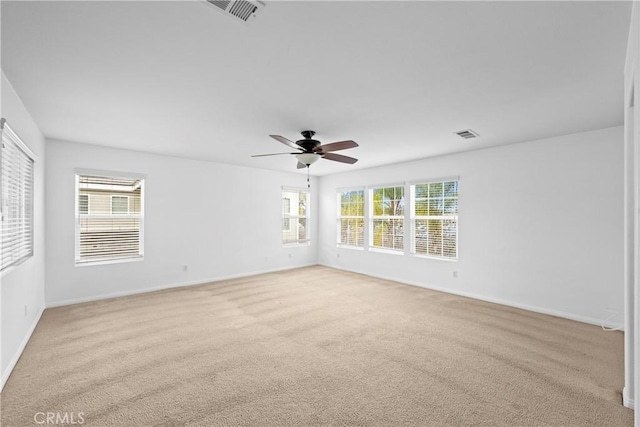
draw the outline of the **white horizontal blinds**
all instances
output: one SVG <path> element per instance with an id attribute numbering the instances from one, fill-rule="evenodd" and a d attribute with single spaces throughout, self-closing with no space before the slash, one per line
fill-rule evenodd
<path id="1" fill-rule="evenodd" d="M 309 241 L 309 192 L 302 190 L 286 189 L 282 191 L 282 240 L 283 244 L 294 244 L 305 243 Z"/>
<path id="2" fill-rule="evenodd" d="M 364 190 L 349 190 L 338 193 L 339 210 L 338 225 L 338 243 L 345 245 L 363 247 L 364 243 Z"/>
<path id="3" fill-rule="evenodd" d="M 0 159 L 1 212 L 0 271 L 18 263 L 33 255 L 33 194 L 34 160 L 20 147 L 25 146 L 5 122 L 0 123 L 2 136 L 2 143 Z"/>
<path id="4" fill-rule="evenodd" d="M 434 182 L 412 185 L 413 207 L 413 230 L 414 238 L 412 252 L 418 254 L 438 257 L 457 258 L 458 218 L 458 180 L 449 180 L 451 181 Z"/>
<path id="5" fill-rule="evenodd" d="M 394 187 L 373 188 L 371 191 L 371 201 L 372 207 L 371 211 L 370 240 L 370 245 L 375 248 L 380 248 L 404 251 L 404 211 L 405 205 L 404 190 L 404 186 L 396 186 Z"/>
<path id="6" fill-rule="evenodd" d="M 101 176 L 78 175 L 78 225 L 76 262 L 102 261 L 129 258 L 142 257 L 141 241 L 143 221 L 142 197 L 144 180 L 134 178 L 121 178 Z"/>
<path id="7" fill-rule="evenodd" d="M 291 221 L 290 217 L 291 213 L 291 198 L 289 197 L 283 196 L 282 203 L 282 211 L 283 215 L 282 224 L 282 229 L 283 233 L 291 231 Z"/>

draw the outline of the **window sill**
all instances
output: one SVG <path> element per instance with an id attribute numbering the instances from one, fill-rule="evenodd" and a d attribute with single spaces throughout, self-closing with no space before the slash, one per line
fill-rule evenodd
<path id="1" fill-rule="evenodd" d="M 4 270 L 0 271 L 0 278 L 2 278 L 6 276 L 16 269 L 22 264 L 32 258 L 33 258 L 33 254 L 23 258 L 12 264 L 6 267 Z"/>
<path id="2" fill-rule="evenodd" d="M 401 256 L 405 254 L 404 250 L 398 250 L 381 248 L 373 247 L 369 247 L 369 252 L 373 252 L 380 253 L 396 255 L 401 255 Z"/>
<path id="3" fill-rule="evenodd" d="M 342 244 L 337 244 L 336 247 L 342 249 L 347 249 L 351 250 L 364 251 L 364 247 L 362 246 L 357 246 Z"/>
<path id="4" fill-rule="evenodd" d="M 458 262 L 458 258 L 450 258 L 433 256 L 411 253 L 410 256 L 417 258 L 434 260 L 438 261 L 453 262 Z"/>
<path id="5" fill-rule="evenodd" d="M 102 265 L 115 264 L 135 262 L 144 261 L 143 255 L 138 257 L 125 258 L 105 260 L 85 261 L 75 261 L 75 267 L 84 267 Z"/>
<path id="6" fill-rule="evenodd" d="M 283 247 L 285 248 L 298 247 L 306 247 L 310 246 L 310 242 L 304 242 L 300 243 L 283 243 Z"/>

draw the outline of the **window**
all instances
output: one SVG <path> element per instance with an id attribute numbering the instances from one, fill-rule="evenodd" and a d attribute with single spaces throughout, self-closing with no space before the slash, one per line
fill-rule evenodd
<path id="1" fill-rule="evenodd" d="M 111 214 L 129 214 L 129 196 L 121 196 L 111 195 Z"/>
<path id="2" fill-rule="evenodd" d="M 88 214 L 89 212 L 89 195 L 87 194 L 80 194 L 79 197 L 79 213 L 82 214 Z"/>
<path id="3" fill-rule="evenodd" d="M 144 180 L 140 178 L 130 177 L 111 176 L 106 174 L 76 174 L 77 205 L 76 238 L 76 264 L 134 259 L 142 259 L 143 253 L 143 234 L 144 212 L 143 200 Z"/>
<path id="4" fill-rule="evenodd" d="M 434 182 L 412 185 L 411 189 L 413 210 L 412 215 L 412 228 L 413 234 L 412 253 L 422 255 L 456 259 L 457 255 L 458 198 L 458 180 L 449 180 L 451 181 Z"/>
<path id="5" fill-rule="evenodd" d="M 305 244 L 309 242 L 309 192 L 304 190 L 290 189 L 283 189 L 282 194 L 282 240 L 283 244 Z"/>
<path id="6" fill-rule="evenodd" d="M 285 196 L 282 200 L 283 208 L 283 223 L 282 227 L 283 231 L 290 231 L 291 229 L 290 218 L 285 216 L 285 214 L 290 214 L 291 206 L 291 199 L 286 197 Z"/>
<path id="7" fill-rule="evenodd" d="M 374 188 L 370 190 L 370 232 L 369 243 L 371 247 L 376 248 L 404 251 L 404 207 L 405 203 L 404 194 L 404 186 L 396 186 L 394 187 Z"/>
<path id="8" fill-rule="evenodd" d="M 337 243 L 343 245 L 362 247 L 364 246 L 364 190 L 351 190 L 347 191 L 339 192 L 337 196 L 339 209 L 338 215 L 337 234 Z"/>
<path id="9" fill-rule="evenodd" d="M 0 169 L 1 221 L 0 270 L 19 264 L 33 255 L 33 231 L 34 155 L 6 123 L 3 118 L 0 122 L 0 127 L 2 146 L 0 152 Z"/>

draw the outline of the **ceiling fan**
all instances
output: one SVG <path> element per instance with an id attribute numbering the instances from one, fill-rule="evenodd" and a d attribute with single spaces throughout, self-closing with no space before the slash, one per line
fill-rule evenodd
<path id="1" fill-rule="evenodd" d="M 333 153 L 335 151 L 358 147 L 357 143 L 351 140 L 340 141 L 322 145 L 318 140 L 312 139 L 316 132 L 310 130 L 306 130 L 301 132 L 303 139 L 294 142 L 280 135 L 268 135 L 272 138 L 291 148 L 299 151 L 288 153 L 278 153 L 254 155 L 251 157 L 258 157 L 280 155 L 294 155 L 298 161 L 297 169 L 307 168 L 321 158 L 334 161 L 350 164 L 357 162 L 355 158 Z"/>

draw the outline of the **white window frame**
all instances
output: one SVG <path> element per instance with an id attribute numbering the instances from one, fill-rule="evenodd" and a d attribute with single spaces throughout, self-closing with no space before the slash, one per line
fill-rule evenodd
<path id="1" fill-rule="evenodd" d="M 364 249 L 367 243 L 367 234 L 368 229 L 367 222 L 367 190 L 363 187 L 356 187 L 352 188 L 348 188 L 338 189 L 336 194 L 337 206 L 336 242 L 337 247 L 351 249 L 365 250 Z M 354 245 L 342 242 L 342 219 L 361 219 L 363 224 L 363 228 L 362 245 Z M 363 202 L 363 216 L 342 215 L 342 195 L 345 193 L 350 193 L 353 192 L 362 192 Z"/>
<path id="2" fill-rule="evenodd" d="M 12 249 L 9 253 L 9 259 L 6 263 L 0 262 L 0 276 L 4 276 L 10 271 L 33 256 L 34 252 L 34 233 L 35 229 L 34 224 L 34 180 L 36 157 L 32 150 L 26 145 L 6 122 L 3 117 L 0 121 L 0 131 L 2 138 L 1 144 L 3 149 L 0 149 L 0 169 L 4 169 L 2 166 L 4 152 L 4 143 L 11 144 L 20 152 L 24 154 L 26 162 L 30 167 L 29 179 L 24 180 L 22 175 L 17 178 L 19 188 L 18 193 L 20 210 L 24 211 L 28 209 L 31 215 L 16 218 L 21 221 L 17 228 L 22 228 L 22 232 L 19 232 L 21 242 Z M 11 170 L 2 170 L 0 177 L 0 220 L 2 224 L 0 227 L 4 228 L 4 222 L 10 218 L 10 214 L 8 210 L 7 199 L 8 195 L 2 193 L 4 173 L 9 174 Z M 4 245 L 5 239 L 1 238 L 2 231 L 0 231 L 0 238 Z M 30 198 L 26 196 L 30 193 Z M 1 247 L 0 252 L 4 252 Z"/>
<path id="3" fill-rule="evenodd" d="M 281 206 L 283 205 L 282 201 L 286 192 L 302 193 L 306 193 L 306 200 L 305 215 L 286 213 L 282 212 L 281 223 L 281 239 L 283 246 L 287 247 L 298 246 L 309 246 L 311 241 L 311 192 L 307 189 L 292 187 L 287 187 L 283 186 L 281 191 L 280 202 Z M 285 219 L 288 219 L 290 224 L 289 231 L 293 227 L 291 223 L 297 224 L 300 218 L 304 218 L 306 224 L 305 231 L 306 239 L 299 239 L 295 241 L 286 241 L 283 239 L 282 232 L 284 229 L 282 225 Z M 299 212 L 297 208 L 295 212 Z"/>
<path id="4" fill-rule="evenodd" d="M 400 255 L 404 255 L 407 242 L 407 217 L 406 213 L 408 208 L 407 203 L 406 187 L 405 183 L 397 183 L 393 184 L 376 185 L 368 187 L 367 196 L 368 194 L 368 213 L 367 217 L 368 223 L 368 250 L 374 252 L 379 252 Z M 402 220 L 403 228 L 403 247 L 398 249 L 374 246 L 374 220 Z M 375 216 L 374 203 L 374 191 L 379 189 L 392 188 L 398 188 L 398 187 L 403 189 L 404 207 L 404 211 L 402 215 L 383 215 Z"/>
<path id="5" fill-rule="evenodd" d="M 459 256 L 459 204 L 460 182 L 459 177 L 447 177 L 443 178 L 428 179 L 412 182 L 410 184 L 410 253 L 412 256 L 437 260 L 458 262 Z M 416 248 L 416 236 L 417 232 L 416 221 L 421 220 L 450 220 L 455 218 L 456 224 L 456 242 L 455 240 L 456 253 L 456 257 L 450 257 L 427 254 L 417 253 Z M 458 212 L 454 215 L 416 215 L 416 209 L 417 205 L 415 193 L 415 186 L 420 185 L 439 183 L 451 182 L 456 181 L 458 186 L 457 199 L 457 207 Z"/>
<path id="6" fill-rule="evenodd" d="M 142 261 L 144 260 L 145 244 L 145 229 L 144 225 L 145 219 L 146 176 L 138 173 L 128 173 L 88 169 L 75 169 L 75 207 L 74 211 L 75 221 L 75 230 L 74 237 L 75 247 L 74 258 L 76 267 L 80 267 L 111 264 L 115 264 Z M 119 214 L 114 215 L 130 216 L 135 215 L 139 220 L 139 248 L 138 255 L 119 258 L 84 260 L 80 259 L 80 225 L 79 202 L 80 176 L 94 176 L 114 178 L 135 179 L 140 180 L 142 189 L 140 199 L 140 213 L 127 215 Z M 109 217 L 112 215 L 97 215 L 100 216 Z M 87 215 L 94 215 L 89 212 Z"/>

